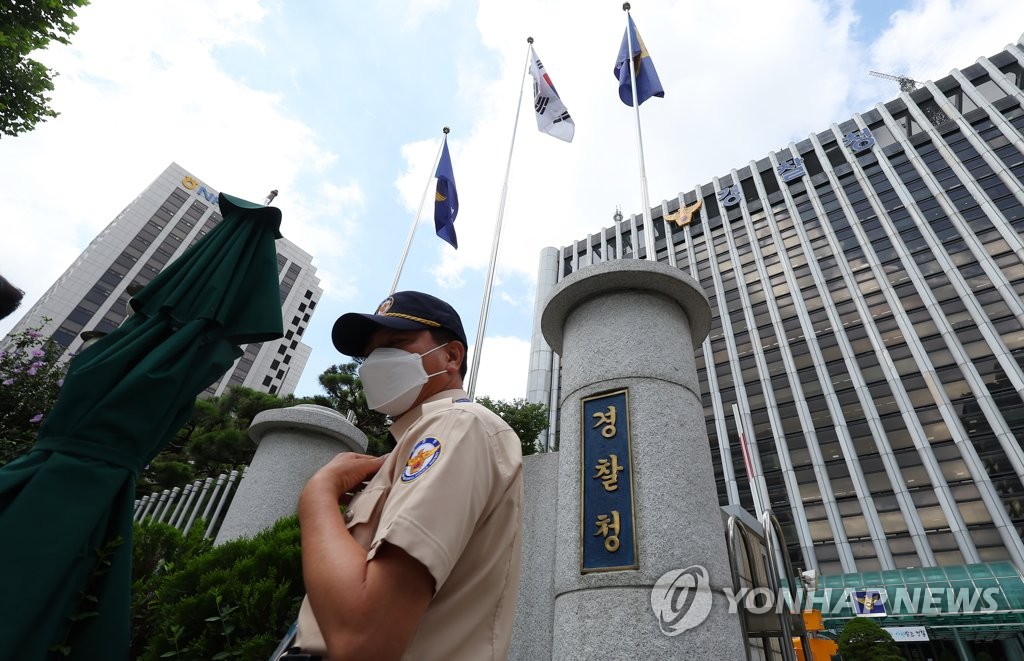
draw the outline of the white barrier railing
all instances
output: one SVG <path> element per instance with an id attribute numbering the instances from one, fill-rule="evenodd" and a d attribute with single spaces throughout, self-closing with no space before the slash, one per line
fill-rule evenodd
<path id="1" fill-rule="evenodd" d="M 198 480 L 184 486 L 153 493 L 135 501 L 134 522 L 155 521 L 168 524 L 188 534 L 196 519 L 200 518 L 208 523 L 203 538 L 210 538 L 215 536 L 223 519 L 222 515 L 234 494 L 244 472 L 243 468 L 242 472 L 233 469 L 230 473 Z"/>

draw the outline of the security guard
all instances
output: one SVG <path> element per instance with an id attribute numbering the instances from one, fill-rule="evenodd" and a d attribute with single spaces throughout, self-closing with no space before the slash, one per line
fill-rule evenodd
<path id="1" fill-rule="evenodd" d="M 304 582 L 308 593 L 300 614 L 295 658 L 457 660 L 506 659 L 511 636 L 518 589 L 521 541 L 522 463 L 520 440 L 502 419 L 486 408 L 470 401 L 462 388 L 467 342 L 460 318 L 450 305 L 428 294 L 406 290 L 389 296 L 373 314 L 347 313 L 336 321 L 331 338 L 341 353 L 366 359 L 358 371 L 369 406 L 394 418 L 390 431 L 398 444 L 388 456 L 378 458 L 351 453 L 340 454 L 311 478 L 299 498 Z M 341 514 L 337 505 L 368 479 Z"/>

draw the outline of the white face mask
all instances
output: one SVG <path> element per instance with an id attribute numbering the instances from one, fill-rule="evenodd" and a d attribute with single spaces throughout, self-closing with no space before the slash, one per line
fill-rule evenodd
<path id="1" fill-rule="evenodd" d="M 400 349 L 383 347 L 375 349 L 364 361 L 358 371 L 364 390 L 368 407 L 391 416 L 397 416 L 409 410 L 413 405 L 429 378 L 445 372 L 445 370 L 428 375 L 422 364 L 422 357 L 447 345 L 446 343 L 421 354 L 411 353 Z"/>

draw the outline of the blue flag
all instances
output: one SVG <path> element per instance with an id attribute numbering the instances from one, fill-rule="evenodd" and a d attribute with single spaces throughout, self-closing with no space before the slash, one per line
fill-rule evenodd
<path id="1" fill-rule="evenodd" d="M 630 15 L 627 29 L 630 33 L 628 36 L 625 30 L 613 73 L 619 82 L 619 95 L 622 102 L 628 106 L 633 106 L 629 61 L 626 54 L 630 52 L 628 37 L 632 37 L 632 54 L 634 63 L 638 101 L 638 105 L 653 96 L 664 97 L 664 91 L 650 56 L 636 28 Z"/>
<path id="2" fill-rule="evenodd" d="M 441 157 L 438 164 L 436 173 L 437 183 L 435 197 L 435 228 L 437 235 L 457 249 L 457 239 L 454 224 L 458 211 L 459 206 L 452 165 L 447 144 L 447 140 L 445 136 Z"/>

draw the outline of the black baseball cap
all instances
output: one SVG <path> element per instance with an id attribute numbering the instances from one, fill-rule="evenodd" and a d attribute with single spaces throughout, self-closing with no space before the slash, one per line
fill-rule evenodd
<path id="1" fill-rule="evenodd" d="M 468 348 L 467 338 L 458 313 L 447 302 L 428 294 L 415 291 L 403 291 L 394 293 L 381 302 L 373 314 L 347 313 L 337 319 L 332 329 L 332 342 L 341 354 L 358 357 L 365 356 L 365 350 L 373 333 L 382 327 L 400 330 L 423 330 L 444 329 L 453 333 L 462 344 Z"/>

